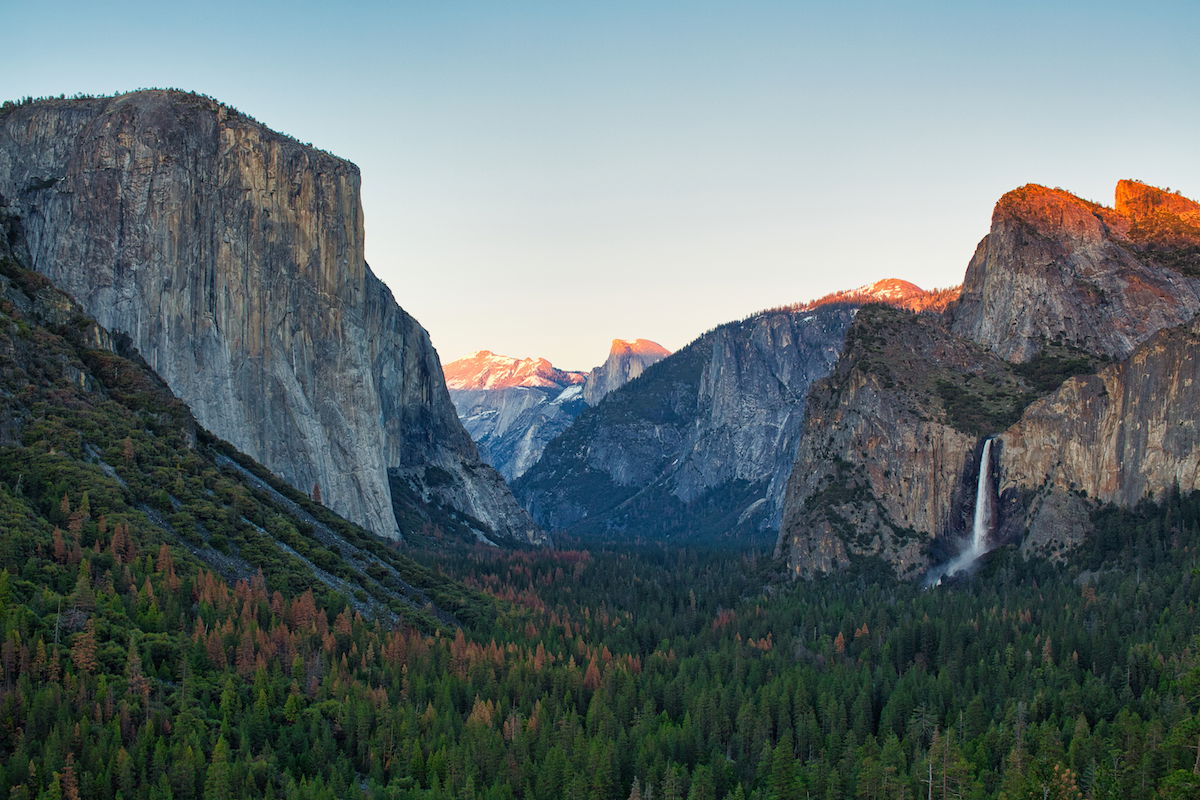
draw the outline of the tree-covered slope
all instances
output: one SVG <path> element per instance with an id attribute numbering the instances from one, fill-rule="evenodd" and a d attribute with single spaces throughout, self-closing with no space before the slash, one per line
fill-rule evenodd
<path id="1" fill-rule="evenodd" d="M 343 596 L 364 614 L 394 619 L 397 614 L 420 614 L 431 597 L 412 583 L 439 583 L 388 544 L 291 489 L 260 466 L 197 426 L 187 409 L 139 359 L 123 338 L 110 335 L 44 278 L 22 268 L 18 223 L 8 218 L 9 233 L 0 252 L 0 498 L 10 563 L 35 558 L 49 541 L 83 557 L 87 547 L 120 563 L 163 544 L 182 549 L 189 559 L 229 580 L 250 579 L 261 570 L 273 586 L 294 595 L 311 589 L 322 597 Z M 449 595 L 446 612 L 456 605 Z"/>

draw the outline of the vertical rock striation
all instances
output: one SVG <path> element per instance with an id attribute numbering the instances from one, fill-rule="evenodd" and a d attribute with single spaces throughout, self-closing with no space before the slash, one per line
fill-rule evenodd
<path id="1" fill-rule="evenodd" d="M 576 384 L 565 388 L 519 386 L 493 389 L 452 389 L 450 393 L 463 425 L 475 441 L 481 456 L 509 481 L 516 480 L 531 468 L 541 456 L 547 444 L 568 428 L 587 406 L 582 399 L 582 387 Z"/>
<path id="2" fill-rule="evenodd" d="M 582 399 L 583 384 L 588 379 L 585 373 L 557 369 L 545 359 L 519 359 L 481 350 L 475 355 L 446 364 L 444 370 L 451 397 L 463 425 L 476 443 L 482 457 L 508 480 L 514 480 L 528 470 L 541 455 L 546 444 L 569 426 L 586 406 Z"/>
<path id="3" fill-rule="evenodd" d="M 596 405 L 607 394 L 623 386 L 638 377 L 651 365 L 670 355 L 670 351 L 655 342 L 644 339 L 637 339 L 633 341 L 614 339 L 611 344 L 609 355 L 604 364 L 591 370 L 584 385 L 583 398 L 588 405 Z"/>
<path id="4" fill-rule="evenodd" d="M 1008 364 L 979 346 L 949 334 L 938 316 L 874 306 L 862 310 L 847 335 L 846 345 L 834 371 L 812 389 L 794 468 L 786 489 L 777 549 L 793 574 L 806 576 L 845 567 L 854 556 L 880 556 L 902 575 L 914 575 L 929 565 L 927 552 L 932 540 L 940 536 L 969 536 L 971 521 L 963 502 L 974 493 L 979 439 L 990 430 L 1002 430 L 1030 389 Z"/>
<path id="5" fill-rule="evenodd" d="M 879 300 L 907 306 L 937 306 L 954 295 L 954 291 L 928 292 L 902 281 L 888 280 L 806 304 L 764 312 L 714 329 L 649 369 L 637 380 L 608 395 L 548 446 L 541 460 L 515 484 L 515 490 L 540 523 L 588 533 L 602 532 L 651 536 L 752 534 L 778 528 L 785 486 L 794 464 L 810 387 L 833 368 L 854 315 L 861 304 Z"/>
<path id="6" fill-rule="evenodd" d="M 1016 524 L 1030 531 L 1025 548 L 1055 554 L 1073 545 L 1086 533 L 1087 500 L 1128 507 L 1175 487 L 1185 492 L 1200 489 L 1200 434 L 1194 417 L 1200 402 L 1200 317 L 1185 325 L 1162 331 L 1138 347 L 1129 358 L 1090 375 L 1068 379 L 1059 389 L 1031 405 L 1019 421 L 1003 433 L 1000 466 L 1002 495 L 1006 495 Z"/>
<path id="7" fill-rule="evenodd" d="M 69 293 L 105 327 L 127 333 L 145 359 L 205 426 L 306 492 L 317 486 L 326 505 L 381 535 L 399 535 L 389 481 L 403 481 L 424 499 L 444 503 L 474 518 L 496 536 L 527 541 L 541 536 L 492 470 L 483 465 L 453 412 L 436 355 L 423 328 L 401 309 L 365 263 L 358 169 L 353 164 L 285 137 L 208 98 L 171 91 L 142 91 L 110 98 L 44 101 L 8 109 L 0 115 L 0 190 L 23 216 L 33 266 Z M 431 483 L 424 477 L 431 466 L 451 476 Z"/>

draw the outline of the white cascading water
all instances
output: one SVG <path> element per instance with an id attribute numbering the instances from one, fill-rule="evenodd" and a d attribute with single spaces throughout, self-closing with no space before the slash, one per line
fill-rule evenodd
<path id="1" fill-rule="evenodd" d="M 927 586 L 938 585 L 943 577 L 949 576 L 968 568 L 981 556 L 989 550 L 989 539 L 995 523 L 995 496 L 993 488 L 991 470 L 991 452 L 993 441 L 990 437 L 984 443 L 981 455 L 973 520 L 971 541 L 963 551 L 944 566 L 933 570 L 927 578 Z"/>
<path id="2" fill-rule="evenodd" d="M 971 551 L 976 558 L 987 551 L 988 539 L 994 523 L 994 501 L 991 477 L 991 450 L 993 440 L 989 438 L 985 441 L 982 452 L 977 486 L 976 501 L 974 512 Z"/>

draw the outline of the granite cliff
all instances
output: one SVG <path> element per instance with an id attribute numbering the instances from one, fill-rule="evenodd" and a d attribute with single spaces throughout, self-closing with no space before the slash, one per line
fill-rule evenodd
<path id="1" fill-rule="evenodd" d="M 904 282 L 887 281 L 813 302 L 761 313 L 717 328 L 646 370 L 640 378 L 611 393 L 547 446 L 542 458 L 513 487 L 539 523 L 582 533 L 656 536 L 749 534 L 778 527 L 783 489 L 792 468 L 810 385 L 832 370 L 857 307 L 884 294 L 897 303 L 927 304 L 935 295 L 948 300 L 955 292 L 927 293 Z"/>
<path id="2" fill-rule="evenodd" d="M 655 342 L 644 339 L 629 340 L 614 339 L 611 344 L 609 355 L 603 364 L 590 371 L 584 384 L 583 399 L 589 405 L 595 406 L 609 393 L 623 386 L 639 376 L 651 365 L 670 355 L 670 351 Z"/>
<path id="3" fill-rule="evenodd" d="M 187 408 L 137 354 L 127 336 L 107 331 L 43 276 L 26 269 L 30 257 L 21 221 L 0 197 L 0 486 L 0 527 L 11 568 L 46 556 L 55 537 L 80 549 L 80 540 L 90 536 L 96 544 L 75 551 L 94 564 L 126 564 L 139 550 L 150 558 L 159 545 L 173 548 L 180 567 L 192 559 L 228 581 L 263 581 L 284 591 L 313 590 L 317 596 L 336 598 L 367 618 L 418 625 L 461 625 L 454 613 L 467 611 L 472 598 L 447 579 L 417 564 L 383 540 L 344 520 L 199 426 Z M 62 508 L 72 500 L 76 507 L 67 521 Z M 55 582 L 38 580 L 37 592 Z"/>
<path id="4" fill-rule="evenodd" d="M 1060 190 L 1027 185 L 1004 196 L 997 205 L 991 229 L 969 264 L 960 299 L 941 318 L 880 311 L 860 314 L 846 337 L 849 343 L 831 377 L 814 389 L 801 446 L 787 492 L 777 550 L 794 574 L 807 575 L 843 567 L 856 556 L 880 556 L 900 574 L 915 575 L 952 552 L 969 530 L 982 441 L 998 435 L 994 458 L 1001 499 L 996 541 L 1021 541 L 1025 549 L 1055 555 L 1087 534 L 1097 502 L 1128 506 L 1174 487 L 1196 488 L 1197 441 L 1188 418 L 1195 406 L 1193 352 L 1200 275 L 1195 259 L 1200 249 L 1199 206 L 1186 198 L 1132 181 L 1120 182 L 1113 209 L 1089 203 Z"/>
<path id="5" fill-rule="evenodd" d="M 996 205 L 989 234 L 981 242 L 967 268 L 960 299 L 949 311 L 951 330 L 1012 361 L 1029 361 L 1048 342 L 1060 342 L 1108 358 L 1121 358 L 1159 330 L 1186 322 L 1200 310 L 1200 206 L 1187 199 L 1134 181 L 1119 182 L 1113 209 L 1097 205 L 1060 190 L 1030 184 L 1004 195 Z"/>
<path id="6" fill-rule="evenodd" d="M 969 511 L 964 504 L 972 495 L 980 436 L 1015 420 L 1034 390 L 1013 366 L 978 345 L 947 332 L 941 317 L 878 306 L 863 308 L 847 334 L 845 347 L 834 371 L 812 389 L 794 466 L 786 487 L 778 549 L 793 574 L 806 575 L 847 567 L 852 556 L 880 556 L 902 575 L 913 575 L 928 565 L 927 545 L 933 535 L 969 530 Z"/>
<path id="7" fill-rule="evenodd" d="M 378 534 L 395 537 L 409 532 L 425 503 L 445 507 L 486 537 L 535 542 L 543 536 L 511 496 L 499 475 L 481 461 L 450 404 L 437 355 L 424 329 L 401 309 L 364 261 L 358 169 L 352 164 L 286 137 L 208 98 L 172 91 L 142 91 L 109 98 L 44 101 L 7 108 L 0 115 L 0 191 L 23 219 L 32 266 L 70 294 L 106 328 L 126 333 L 142 356 L 192 411 L 199 423 L 306 492 L 318 489 L 327 506 Z"/>
<path id="8" fill-rule="evenodd" d="M 1200 401 L 1200 316 L 1186 324 L 1159 332 L 1138 347 L 1128 358 L 1092 374 L 1068 379 L 1059 389 L 1030 406 L 1020 420 L 1000 435 L 999 490 L 1010 536 L 1029 531 L 1022 542 L 1024 550 L 1055 556 L 1077 543 L 1088 532 L 1089 512 L 1100 502 L 1131 508 L 1144 498 L 1159 496 L 1177 486 L 1183 492 L 1200 489 L 1200 436 L 1194 420 Z"/>

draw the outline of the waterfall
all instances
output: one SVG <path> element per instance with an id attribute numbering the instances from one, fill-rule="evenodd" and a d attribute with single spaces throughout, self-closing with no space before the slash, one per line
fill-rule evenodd
<path id="1" fill-rule="evenodd" d="M 989 438 L 984 441 L 980 461 L 973 518 L 971 539 L 960 553 L 944 565 L 934 568 L 926 577 L 926 587 L 935 586 L 941 583 L 942 578 L 952 575 L 970 567 L 981 556 L 989 551 L 990 537 L 996 521 L 996 500 L 992 478 L 992 464 L 991 453 L 994 439 Z"/>
<path id="2" fill-rule="evenodd" d="M 973 521 L 971 549 L 972 555 L 976 558 L 987 551 L 988 538 L 994 525 L 995 513 L 995 501 L 991 477 L 991 451 L 993 440 L 990 438 L 985 441 L 981 456 Z"/>

